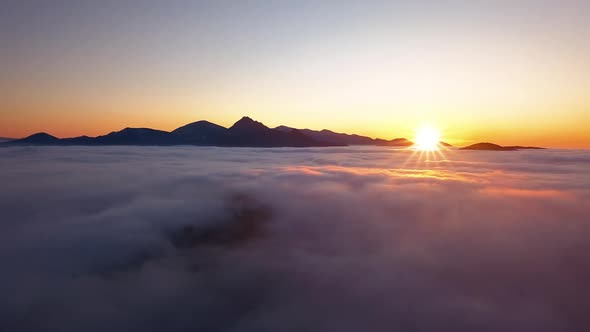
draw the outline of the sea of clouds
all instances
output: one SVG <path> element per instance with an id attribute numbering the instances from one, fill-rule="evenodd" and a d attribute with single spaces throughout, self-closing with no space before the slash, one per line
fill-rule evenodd
<path id="1" fill-rule="evenodd" d="M 427 155 L 399 149 L 364 147 L 277 149 L 168 147 L 0 147 L 0 331 L 481 331 L 590 331 L 590 151 L 556 150 L 505 152 L 461 151 L 451 150 Z"/>

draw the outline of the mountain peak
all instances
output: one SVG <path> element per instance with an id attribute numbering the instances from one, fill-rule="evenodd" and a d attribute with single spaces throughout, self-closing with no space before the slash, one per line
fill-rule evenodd
<path id="1" fill-rule="evenodd" d="M 40 133 L 36 133 L 29 136 L 30 137 L 37 137 L 54 138 L 56 137 L 45 132 L 38 132 Z"/>
<path id="2" fill-rule="evenodd" d="M 283 125 L 280 125 L 280 126 L 273 128 L 276 130 L 284 132 L 290 132 L 294 130 L 294 128 Z"/>
<path id="3" fill-rule="evenodd" d="M 210 122 L 208 121 L 203 120 L 199 121 L 193 122 L 178 128 L 171 132 L 178 134 L 186 134 L 194 132 L 196 132 L 204 130 L 223 130 L 227 129 L 219 125 Z"/>
<path id="4" fill-rule="evenodd" d="M 172 133 L 180 137 L 189 143 L 198 145 L 219 144 L 224 142 L 227 131 L 225 127 L 203 120 L 187 124 L 172 131 Z"/>
<path id="5" fill-rule="evenodd" d="M 54 141 L 58 140 L 58 138 L 49 134 L 45 132 L 41 132 L 31 135 L 24 139 L 25 140 L 32 142 L 50 141 Z"/>
<path id="6" fill-rule="evenodd" d="M 8 142 L 10 143 L 21 144 L 27 144 L 46 145 L 50 145 L 60 141 L 60 139 L 45 132 L 40 132 L 29 136 L 25 138 L 20 139 L 11 141 Z"/>
<path id="7" fill-rule="evenodd" d="M 234 131 L 237 130 L 243 131 L 244 130 L 250 131 L 248 130 L 259 130 L 270 129 L 260 122 L 254 120 L 247 116 L 244 116 L 231 127 L 229 129 Z"/>

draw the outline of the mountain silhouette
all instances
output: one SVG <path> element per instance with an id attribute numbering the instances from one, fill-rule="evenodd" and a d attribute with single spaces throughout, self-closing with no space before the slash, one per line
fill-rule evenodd
<path id="1" fill-rule="evenodd" d="M 67 145 L 91 145 L 95 142 L 95 138 L 90 137 L 83 135 L 85 136 L 81 136 L 72 138 L 65 138 L 60 140 L 60 144 Z"/>
<path id="2" fill-rule="evenodd" d="M 472 150 L 495 151 L 515 151 L 523 149 L 545 149 L 541 147 L 523 146 L 502 146 L 495 144 L 487 142 L 481 142 L 483 143 L 478 143 L 467 146 L 460 149 L 461 150 Z"/>
<path id="3" fill-rule="evenodd" d="M 324 143 L 342 145 L 367 145 L 390 146 L 412 146 L 414 143 L 404 138 L 398 138 L 391 140 L 375 139 L 368 137 L 352 134 L 337 133 L 326 129 L 319 131 L 307 129 L 297 129 L 285 126 L 280 126 L 275 128 L 277 130 L 287 132 L 299 131 L 307 136 Z"/>
<path id="4" fill-rule="evenodd" d="M 93 144 L 100 145 L 176 145 L 184 143 L 182 139 L 176 135 L 169 132 L 147 128 L 126 128 L 117 132 L 112 132 L 107 135 L 99 136 L 94 139 Z"/>
<path id="5" fill-rule="evenodd" d="M 320 130 L 298 129 L 286 126 L 279 126 L 271 129 L 264 124 L 245 116 L 228 128 L 204 120 L 190 123 L 180 127 L 170 132 L 148 128 L 127 128 L 104 135 L 95 137 L 83 136 L 61 139 L 44 132 L 37 133 L 22 139 L 11 139 L 1 142 L 0 146 L 19 145 L 131 145 L 154 146 L 189 145 L 235 147 L 313 147 L 358 145 L 377 146 L 408 147 L 415 144 L 406 138 L 398 138 L 390 140 L 369 137 L 353 134 L 338 133 L 327 129 Z M 467 150 L 512 151 L 520 149 L 542 149 L 537 147 L 515 146 L 501 146 L 496 144 L 484 142 L 471 145 L 460 149 Z M 439 147 L 453 147 L 448 143 L 440 142 Z"/>
<path id="6" fill-rule="evenodd" d="M 347 144 L 325 142 L 316 140 L 297 130 L 292 130 L 288 132 L 269 128 L 263 124 L 248 117 L 244 117 L 228 128 L 206 121 L 197 121 L 178 128 L 170 132 L 148 128 L 126 128 L 120 131 L 115 131 L 105 135 L 95 137 L 83 136 L 61 139 L 43 132 L 34 134 L 25 138 L 2 142 L 2 146 L 19 144 L 24 145 L 147 145 L 156 146 L 179 145 L 191 145 L 241 147 L 302 147 L 339 146 Z"/>
<path id="7" fill-rule="evenodd" d="M 60 139 L 44 132 L 40 132 L 27 137 L 22 139 L 11 141 L 8 143 L 15 142 L 34 145 L 52 145 L 56 144 L 60 142 Z"/>
<path id="8" fill-rule="evenodd" d="M 515 146 L 502 146 L 495 144 L 487 142 L 481 142 L 483 143 L 478 143 L 474 144 L 461 148 L 461 150 L 474 150 L 493 151 L 516 151 L 519 149 Z"/>
<path id="9" fill-rule="evenodd" d="M 316 140 L 306 135 L 298 130 L 284 131 L 272 129 L 257 121 L 245 116 L 228 129 L 229 135 L 229 144 L 232 146 L 270 147 L 302 147 L 325 146 L 337 146 L 343 144 L 333 143 L 329 143 Z"/>
<path id="10" fill-rule="evenodd" d="M 238 121 L 228 129 L 235 134 L 245 134 L 250 133 L 261 132 L 271 130 L 262 123 L 254 120 L 247 116 L 244 116 Z"/>
<path id="11" fill-rule="evenodd" d="M 228 141 L 228 135 L 227 128 L 218 125 L 207 121 L 200 121 L 194 122 L 178 128 L 171 132 L 184 141 L 189 144 L 200 145 L 214 145 L 224 141 Z"/>

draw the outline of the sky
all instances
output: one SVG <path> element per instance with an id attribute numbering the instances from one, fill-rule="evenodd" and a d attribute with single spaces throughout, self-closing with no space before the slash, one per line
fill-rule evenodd
<path id="1" fill-rule="evenodd" d="M 148 127 L 169 130 L 203 118 L 228 127 L 245 114 L 270 126 L 286 125 L 300 128 L 327 129 L 384 138 L 413 137 L 415 129 L 427 123 L 442 130 L 444 140 L 459 145 L 486 140 L 501 144 L 539 145 L 553 147 L 590 147 L 590 28 L 590 4 L 586 1 L 156 1 L 25 1 L 5 0 L 0 5 L 0 137 L 22 137 L 42 130 L 60 137 L 103 134 L 126 127 Z"/>

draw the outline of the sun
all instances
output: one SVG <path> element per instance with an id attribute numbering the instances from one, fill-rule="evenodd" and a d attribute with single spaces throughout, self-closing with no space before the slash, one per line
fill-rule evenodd
<path id="1" fill-rule="evenodd" d="M 433 127 L 429 126 L 422 126 L 416 131 L 416 135 L 415 139 L 416 149 L 423 151 L 434 151 L 439 149 L 439 144 L 441 136 L 440 131 Z"/>

